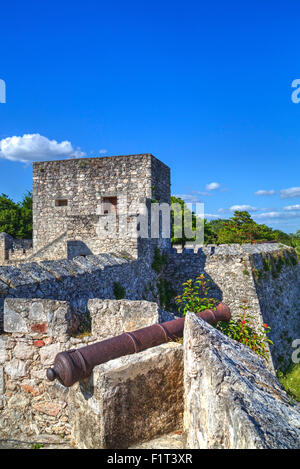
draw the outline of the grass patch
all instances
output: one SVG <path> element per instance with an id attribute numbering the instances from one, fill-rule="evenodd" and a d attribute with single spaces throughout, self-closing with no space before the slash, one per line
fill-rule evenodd
<path id="1" fill-rule="evenodd" d="M 83 338 L 88 337 L 92 335 L 91 331 L 83 331 L 85 332 L 80 332 L 72 337 L 75 337 L 73 338 L 80 339 L 85 339 Z"/>
<path id="2" fill-rule="evenodd" d="M 287 370 L 286 372 L 278 372 L 278 378 L 281 383 L 284 387 L 288 394 L 292 396 L 296 401 L 300 402 L 300 363 L 296 364 L 291 364 Z"/>
<path id="3" fill-rule="evenodd" d="M 43 444 L 39 443 L 34 443 L 31 445 L 31 449 L 41 449 L 43 448 Z"/>

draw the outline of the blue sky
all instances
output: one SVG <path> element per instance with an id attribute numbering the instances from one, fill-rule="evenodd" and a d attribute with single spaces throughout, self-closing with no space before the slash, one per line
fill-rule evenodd
<path id="1" fill-rule="evenodd" d="M 38 159 L 59 159 L 72 156 L 104 156 L 124 154 L 152 153 L 172 168 L 172 193 L 184 196 L 187 201 L 196 200 L 204 202 L 208 218 L 230 217 L 235 207 L 249 208 L 255 220 L 291 233 L 300 228 L 300 104 L 292 103 L 292 81 L 300 78 L 299 2 L 252 1 L 248 2 L 155 1 L 148 2 L 126 1 L 28 1 L 12 0 L 0 3 L 0 78 L 6 82 L 6 104 L 0 104 L 0 190 L 18 201 L 31 185 L 31 161 Z"/>

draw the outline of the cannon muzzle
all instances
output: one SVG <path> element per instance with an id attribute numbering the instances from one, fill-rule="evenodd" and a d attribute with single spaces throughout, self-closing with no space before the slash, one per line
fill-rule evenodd
<path id="1" fill-rule="evenodd" d="M 56 355 L 53 368 L 48 368 L 46 373 L 48 380 L 53 381 L 56 379 L 62 384 L 67 387 L 72 386 L 75 382 L 80 381 L 88 377 L 95 366 L 116 358 L 139 352 L 152 347 L 160 345 L 169 341 L 178 339 L 183 336 L 184 324 L 185 318 L 181 318 L 159 324 L 155 324 L 132 332 L 126 332 L 118 336 L 107 339 L 100 342 L 77 349 L 61 352 Z M 223 303 L 219 303 L 215 311 L 210 309 L 205 310 L 196 314 L 210 324 L 215 324 L 220 321 L 229 321 L 231 316 L 229 307 Z"/>

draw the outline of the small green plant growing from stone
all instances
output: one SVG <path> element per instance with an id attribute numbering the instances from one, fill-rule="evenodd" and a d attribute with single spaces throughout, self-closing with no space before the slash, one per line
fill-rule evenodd
<path id="1" fill-rule="evenodd" d="M 218 301 L 213 298 L 207 298 L 208 291 L 210 287 L 209 285 L 209 281 L 203 273 L 194 280 L 190 279 L 182 284 L 183 288 L 183 293 L 175 297 L 175 301 L 178 306 L 178 310 L 185 316 L 187 312 L 191 312 L 198 313 L 206 309 L 210 309 L 215 310 L 218 303 Z"/>
<path id="2" fill-rule="evenodd" d="M 168 310 L 172 310 L 173 302 L 174 297 L 176 293 L 172 286 L 171 282 L 168 281 L 163 277 L 158 280 L 157 285 L 157 290 L 158 290 L 160 306 Z"/>
<path id="3" fill-rule="evenodd" d="M 155 247 L 153 260 L 152 267 L 152 268 L 155 272 L 160 273 L 162 269 L 162 268 L 167 262 L 167 256 L 161 253 L 159 249 L 160 248 Z"/>
<path id="4" fill-rule="evenodd" d="M 31 449 L 41 449 L 43 448 L 43 444 L 39 443 L 35 443 L 31 445 Z"/>
<path id="5" fill-rule="evenodd" d="M 126 291 L 124 287 L 118 282 L 115 282 L 113 286 L 113 291 L 115 299 L 120 300 L 126 297 Z"/>
<path id="6" fill-rule="evenodd" d="M 82 160 L 79 162 L 79 167 L 81 168 L 85 168 L 86 166 L 86 162 Z"/>
<path id="7" fill-rule="evenodd" d="M 247 346 L 257 354 L 267 360 L 269 355 L 268 344 L 274 344 L 268 337 L 271 328 L 265 323 L 262 328 L 254 328 L 253 321 L 254 317 L 248 313 L 249 306 L 243 305 L 241 306 L 242 312 L 236 319 L 232 319 L 228 322 L 221 322 L 215 327 L 225 335 Z"/>

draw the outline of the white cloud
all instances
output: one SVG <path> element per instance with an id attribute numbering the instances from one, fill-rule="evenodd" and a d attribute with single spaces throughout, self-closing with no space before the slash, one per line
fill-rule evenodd
<path id="1" fill-rule="evenodd" d="M 230 207 L 230 209 L 232 212 L 235 211 L 245 211 L 254 212 L 258 210 L 257 208 L 249 205 L 234 205 Z"/>
<path id="2" fill-rule="evenodd" d="M 107 152 L 107 150 L 105 149 L 100 149 L 99 152 L 99 154 L 106 154 Z"/>
<path id="3" fill-rule="evenodd" d="M 255 192 L 255 195 L 260 196 L 271 196 L 276 194 L 276 191 L 274 190 L 259 190 Z"/>
<path id="4" fill-rule="evenodd" d="M 175 194 L 175 197 L 181 198 L 183 200 L 187 203 L 195 203 L 200 202 L 198 196 L 193 194 Z"/>
<path id="5" fill-rule="evenodd" d="M 286 219 L 299 218 L 300 216 L 300 212 L 294 211 L 286 212 L 282 212 L 274 211 L 272 212 L 268 212 L 261 214 L 256 215 L 256 218 L 259 219 Z"/>
<path id="6" fill-rule="evenodd" d="M 266 207 L 258 209 L 263 212 L 277 211 L 282 209 L 281 208 L 275 207 Z"/>
<path id="7" fill-rule="evenodd" d="M 195 191 L 191 191 L 191 194 L 197 194 L 203 196 L 210 196 L 213 194 L 207 193 L 209 192 Z"/>
<path id="8" fill-rule="evenodd" d="M 292 205 L 283 207 L 284 210 L 291 211 L 296 210 L 296 211 L 300 210 L 300 205 L 298 204 L 294 205 Z"/>
<path id="9" fill-rule="evenodd" d="M 204 217 L 207 218 L 219 219 L 220 217 L 220 215 L 215 214 L 205 213 Z"/>
<path id="10" fill-rule="evenodd" d="M 280 190 L 280 196 L 282 199 L 291 198 L 300 197 L 300 187 L 292 187 L 292 188 Z"/>
<path id="11" fill-rule="evenodd" d="M 220 188 L 220 184 L 216 182 L 213 182 L 206 185 L 206 190 L 215 190 L 219 188 Z"/>
<path id="12" fill-rule="evenodd" d="M 231 209 L 227 208 L 221 208 L 217 209 L 217 212 L 223 214 L 229 214 L 231 213 Z"/>
<path id="13" fill-rule="evenodd" d="M 26 163 L 38 161 L 45 161 L 60 158 L 77 158 L 85 156 L 87 155 L 78 148 L 75 150 L 70 141 L 64 141 L 59 143 L 55 140 L 51 140 L 39 134 L 24 134 L 22 137 L 16 136 L 5 138 L 0 141 L 0 158 L 12 161 L 17 161 Z"/>

